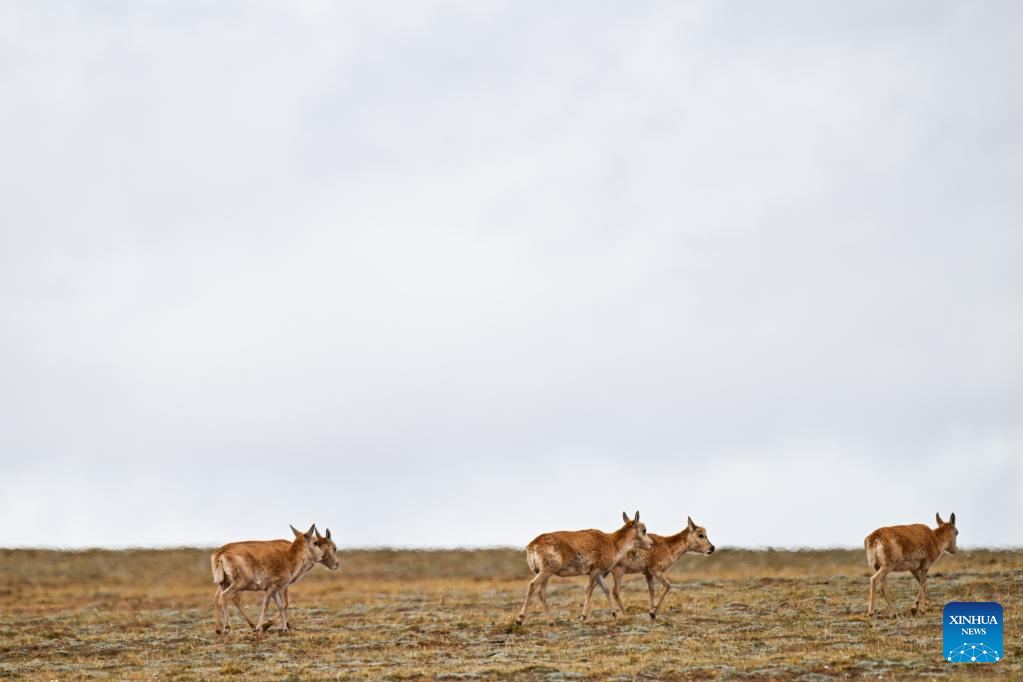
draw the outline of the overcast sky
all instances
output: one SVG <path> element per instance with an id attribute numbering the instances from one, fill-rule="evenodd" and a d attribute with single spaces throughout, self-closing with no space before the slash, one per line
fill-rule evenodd
<path id="1" fill-rule="evenodd" d="M 962 546 L 1023 544 L 1023 89 L 1023 4 L 1006 3 L 613 3 L 51 2 L 0 2 L 0 546 L 203 545 L 288 535 L 288 525 L 330 527 L 343 546 L 523 545 L 542 530 L 619 526 L 621 510 L 638 510 L 653 532 L 675 532 L 690 514 L 718 545 L 856 546 L 878 525 L 933 521 L 935 512 L 958 514 Z"/>

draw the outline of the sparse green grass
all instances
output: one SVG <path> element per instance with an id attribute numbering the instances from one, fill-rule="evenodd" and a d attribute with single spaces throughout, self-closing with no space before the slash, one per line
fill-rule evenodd
<path id="1" fill-rule="evenodd" d="M 538 601 L 523 627 L 510 626 L 530 577 L 522 551 L 343 551 L 341 571 L 332 574 L 319 567 L 291 590 L 293 632 L 254 634 L 233 614 L 234 631 L 220 638 L 213 633 L 211 581 L 207 550 L 68 551 L 0 550 L 0 677 L 53 678 L 180 679 L 275 677 L 286 679 L 362 678 L 383 679 L 822 679 L 842 677 L 913 677 L 1023 679 L 1023 552 L 975 550 L 942 559 L 931 572 L 928 584 L 932 608 L 925 616 L 908 615 L 917 584 L 907 573 L 888 579 L 902 616 L 895 621 L 865 619 L 868 570 L 861 551 L 757 552 L 725 549 L 710 557 L 682 557 L 671 576 L 675 586 L 656 623 L 646 617 L 646 587 L 641 578 L 628 582 L 623 593 L 630 616 L 614 623 L 598 590 L 592 622 L 580 623 L 582 582 L 554 579 L 549 590 L 558 621 L 554 627 L 545 626 Z M 1004 607 L 1006 658 L 1001 663 L 968 667 L 941 659 L 941 606 L 952 600 L 995 600 Z M 245 604 L 255 616 L 255 594 Z"/>

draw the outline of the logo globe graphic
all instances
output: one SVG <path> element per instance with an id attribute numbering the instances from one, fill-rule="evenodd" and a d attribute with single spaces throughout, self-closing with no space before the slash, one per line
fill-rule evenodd
<path id="1" fill-rule="evenodd" d="M 982 643 L 964 643 L 963 645 L 949 651 L 947 657 L 947 661 L 958 662 L 995 662 L 999 660 L 1000 656 L 999 652 L 988 647 Z"/>

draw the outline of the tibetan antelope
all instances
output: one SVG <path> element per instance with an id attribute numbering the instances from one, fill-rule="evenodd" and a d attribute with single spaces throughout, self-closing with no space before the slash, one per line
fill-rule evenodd
<path id="1" fill-rule="evenodd" d="M 587 575 L 589 580 L 585 593 L 582 620 L 587 620 L 590 613 L 592 591 L 595 584 L 599 584 L 606 596 L 613 615 L 617 617 L 609 592 L 603 578 L 628 552 L 637 547 L 649 548 L 652 544 L 644 524 L 640 523 L 638 510 L 632 519 L 623 511 L 624 526 L 611 534 L 599 530 L 559 531 L 542 534 L 529 543 L 526 550 L 527 562 L 530 568 L 536 575 L 529 584 L 525 601 L 516 619 L 517 623 L 521 625 L 525 618 L 530 601 L 535 591 L 539 590 L 539 596 L 543 605 L 548 624 L 553 624 L 546 593 L 546 586 L 551 576 L 567 577 Z"/>
<path id="2" fill-rule="evenodd" d="M 875 593 L 879 585 L 887 604 L 889 617 L 895 617 L 895 611 L 887 591 L 886 578 L 891 571 L 910 571 L 919 583 L 919 594 L 912 610 L 913 615 L 926 609 L 926 578 L 929 567 L 944 553 L 954 554 L 958 553 L 956 520 L 954 512 L 947 523 L 941 520 L 940 514 L 936 514 L 937 529 L 932 529 L 923 524 L 902 525 L 878 528 L 865 538 L 864 543 L 868 563 L 875 572 L 871 577 L 868 604 L 868 618 L 875 615 Z"/>
<path id="3" fill-rule="evenodd" d="M 313 525 L 304 534 L 291 526 L 295 538 L 291 541 L 284 540 L 235 542 L 225 545 L 211 555 L 213 578 L 218 587 L 215 597 L 215 627 L 218 634 L 230 629 L 228 602 L 233 603 L 251 627 L 257 631 L 267 629 L 273 621 L 263 622 L 269 602 L 273 599 L 281 616 L 281 628 L 288 631 L 287 610 L 288 606 L 287 587 L 302 578 L 315 564 L 320 563 L 334 571 L 340 566 L 335 554 L 336 550 L 329 528 L 322 537 Z M 258 621 L 254 623 L 240 606 L 241 591 L 265 591 Z"/>
<path id="4" fill-rule="evenodd" d="M 671 536 L 649 535 L 653 544 L 650 549 L 637 548 L 630 551 L 611 571 L 614 580 L 613 595 L 621 611 L 625 613 L 619 591 L 622 579 L 625 574 L 641 573 L 645 576 L 648 588 L 650 601 L 650 619 L 656 619 L 656 613 L 672 586 L 665 574 L 680 556 L 687 552 L 696 552 L 706 555 L 712 554 L 716 549 L 709 540 L 705 528 L 698 526 L 687 516 L 687 526 L 679 533 Z M 655 578 L 665 588 L 656 602 L 654 583 Z"/>

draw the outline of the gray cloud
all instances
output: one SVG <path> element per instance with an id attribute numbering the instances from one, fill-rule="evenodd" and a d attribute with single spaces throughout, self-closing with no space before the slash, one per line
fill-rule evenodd
<path id="1" fill-rule="evenodd" d="M 618 5 L 439 4 L 365 7 L 321 4 L 33 3 L 0 7 L 1 149 L 0 260 L 0 510 L 11 520 L 0 545 L 175 544 L 264 536 L 314 519 L 354 545 L 521 544 L 544 528 L 614 525 L 621 508 L 640 508 L 654 529 L 670 529 L 691 513 L 722 545 L 854 545 L 875 526 L 957 511 L 966 544 L 1021 544 L 1006 518 L 1020 517 L 1023 312 L 1021 205 L 1015 186 L 1023 161 L 1015 79 L 1022 11 L 1013 3 L 754 7 L 739 3 Z"/>

